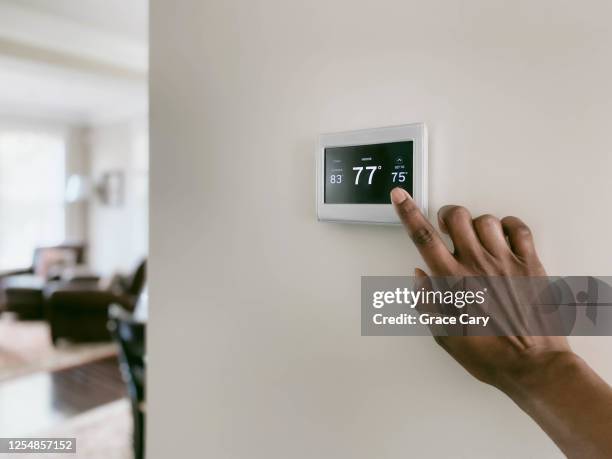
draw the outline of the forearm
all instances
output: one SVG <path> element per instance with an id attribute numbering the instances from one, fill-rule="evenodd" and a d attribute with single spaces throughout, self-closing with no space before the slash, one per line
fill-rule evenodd
<path id="1" fill-rule="evenodd" d="M 516 404 L 532 417 L 569 458 L 612 458 L 612 388 L 595 373 L 582 359 L 570 352 L 555 352 L 536 357 L 527 365 L 512 374 L 502 376 L 497 386 L 514 400 Z"/>

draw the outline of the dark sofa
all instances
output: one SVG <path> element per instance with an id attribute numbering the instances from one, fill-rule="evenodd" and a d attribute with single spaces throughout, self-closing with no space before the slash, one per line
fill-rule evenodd
<path id="1" fill-rule="evenodd" d="M 45 292 L 46 300 L 46 316 L 51 328 L 52 339 L 55 344 L 60 337 L 77 342 L 93 341 L 105 341 L 111 339 L 107 326 L 109 305 L 114 304 L 119 304 L 128 311 L 132 311 L 145 284 L 146 272 L 146 261 L 142 261 L 131 275 L 119 279 L 114 286 L 108 289 L 100 289 L 98 283 L 78 282 L 60 283 L 48 286 Z"/>

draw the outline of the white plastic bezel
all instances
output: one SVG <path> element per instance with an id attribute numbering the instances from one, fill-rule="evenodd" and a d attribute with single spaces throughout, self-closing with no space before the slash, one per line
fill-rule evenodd
<path id="1" fill-rule="evenodd" d="M 424 214 L 427 216 L 427 131 L 424 123 L 413 124 L 326 134 L 321 135 L 316 157 L 317 218 L 321 221 L 385 224 L 398 224 L 399 220 L 391 204 L 328 204 L 324 203 L 325 167 L 325 147 L 368 145 L 413 140 L 413 198 Z"/>

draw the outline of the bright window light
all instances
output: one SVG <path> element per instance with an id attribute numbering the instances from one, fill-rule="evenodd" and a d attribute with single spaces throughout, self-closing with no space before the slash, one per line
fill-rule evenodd
<path id="1" fill-rule="evenodd" d="M 66 141 L 63 135 L 28 131 L 0 131 L 0 270 L 20 268 L 30 266 L 35 247 L 59 243 L 65 238 L 65 206 L 64 202 Z"/>

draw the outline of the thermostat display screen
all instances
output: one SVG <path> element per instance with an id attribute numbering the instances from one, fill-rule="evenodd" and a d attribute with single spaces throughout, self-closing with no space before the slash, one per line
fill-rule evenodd
<path id="1" fill-rule="evenodd" d="M 412 196 L 413 172 L 413 141 L 401 141 L 388 143 L 352 146 L 326 147 L 324 151 L 325 171 L 324 202 L 328 204 L 390 204 L 389 192 L 397 186 L 404 188 Z"/>

